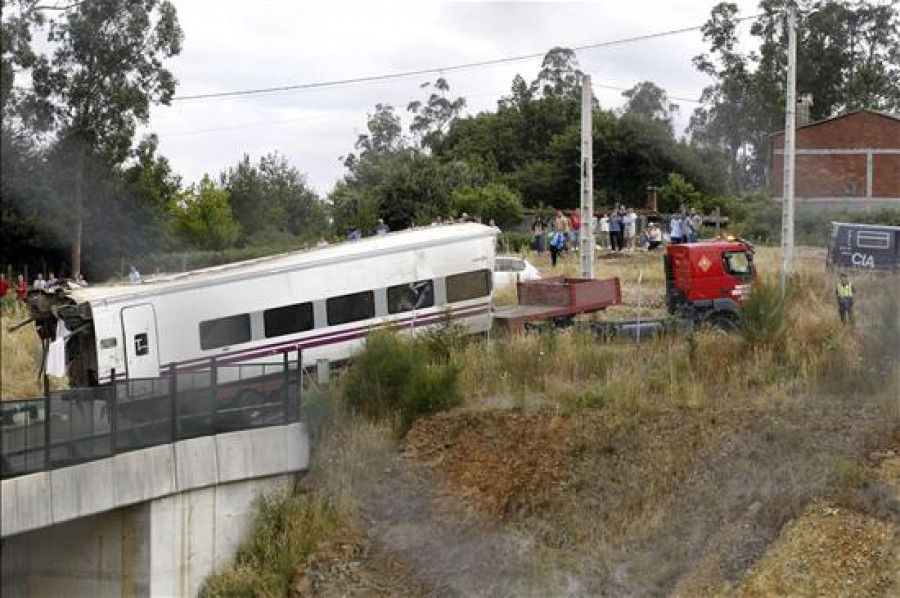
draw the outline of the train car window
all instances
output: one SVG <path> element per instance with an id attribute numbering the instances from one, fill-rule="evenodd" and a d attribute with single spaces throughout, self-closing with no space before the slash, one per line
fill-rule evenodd
<path id="1" fill-rule="evenodd" d="M 208 350 L 251 341 L 251 327 L 249 314 L 241 314 L 200 322 L 199 327 L 201 349 Z"/>
<path id="2" fill-rule="evenodd" d="M 487 270 L 477 270 L 479 271 L 470 272 L 448 276 L 446 279 L 447 301 L 451 303 L 488 296 L 491 289 L 491 273 Z"/>
<path id="3" fill-rule="evenodd" d="M 878 249 L 885 250 L 890 248 L 891 236 L 889 232 L 873 231 L 857 231 L 857 247 L 865 249 Z"/>
<path id="4" fill-rule="evenodd" d="M 374 293 L 371 291 L 363 291 L 365 292 L 356 293 L 327 299 L 326 305 L 328 325 L 336 325 L 363 320 L 375 317 L 375 308 Z"/>
<path id="5" fill-rule="evenodd" d="M 424 280 L 406 284 L 389 287 L 387 291 L 388 313 L 393 314 L 431 307 L 434 305 L 434 285 L 432 280 Z"/>
<path id="6" fill-rule="evenodd" d="M 265 335 L 268 338 L 297 333 L 313 329 L 314 325 L 313 308 L 312 303 L 294 304 L 263 311 Z"/>

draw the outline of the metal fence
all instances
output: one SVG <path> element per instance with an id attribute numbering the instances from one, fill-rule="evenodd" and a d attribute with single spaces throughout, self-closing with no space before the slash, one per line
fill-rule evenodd
<path id="1" fill-rule="evenodd" d="M 247 429 L 299 422 L 303 370 L 299 353 L 293 361 L 286 353 L 281 363 L 219 364 L 213 360 L 188 372 L 172 364 L 166 374 L 157 378 L 119 379 L 112 373 L 113 382 L 104 386 L 51 392 L 47 390 L 42 398 L 3 402 L 0 406 L 2 426 L 2 479 L 113 456 L 120 453 L 191 438 Z"/>

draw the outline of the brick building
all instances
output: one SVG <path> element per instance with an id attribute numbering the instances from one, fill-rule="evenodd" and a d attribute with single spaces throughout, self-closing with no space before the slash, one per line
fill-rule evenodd
<path id="1" fill-rule="evenodd" d="M 877 204 L 882 205 L 900 206 L 900 116 L 871 110 L 860 110 L 840 116 L 807 124 L 796 129 L 795 196 L 798 202 L 838 204 L 844 206 Z M 772 135 L 772 153 L 771 188 L 773 197 L 781 198 L 783 191 L 783 163 L 784 131 Z"/>

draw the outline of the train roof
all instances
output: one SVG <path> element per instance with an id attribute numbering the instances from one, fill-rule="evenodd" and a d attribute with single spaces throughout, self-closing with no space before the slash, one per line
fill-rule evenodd
<path id="1" fill-rule="evenodd" d="M 388 254 L 467 239 L 497 235 L 497 228 L 474 223 L 458 223 L 456 224 L 415 228 L 326 246 L 274 255 L 179 273 L 165 274 L 144 279 L 140 285 L 121 284 L 113 285 L 95 285 L 73 288 L 65 293 L 77 303 L 133 298 L 194 287 L 199 284 L 207 284 L 271 273 L 345 261 L 371 254 Z"/>

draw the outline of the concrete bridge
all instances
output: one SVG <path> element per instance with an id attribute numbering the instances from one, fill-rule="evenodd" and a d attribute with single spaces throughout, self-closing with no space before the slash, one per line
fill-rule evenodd
<path id="1" fill-rule="evenodd" d="M 259 401 L 224 410 L 218 400 L 206 414 L 186 413 L 177 392 L 136 396 L 131 388 L 113 386 L 103 397 L 93 396 L 75 409 L 62 397 L 45 397 L 42 409 L 33 409 L 27 421 L 4 418 L 4 477 L 2 483 L 2 596 L 195 596 L 207 574 L 231 560 L 253 521 L 255 498 L 261 494 L 291 487 L 297 474 L 309 466 L 309 441 L 305 427 L 299 420 L 299 376 L 293 380 L 285 366 L 283 386 L 258 395 Z M 44 431 L 37 446 L 29 446 L 28 426 Z M 66 420 L 59 415 L 66 410 L 86 416 Z M 237 425 L 225 425 L 228 413 L 240 415 Z M 171 416 L 158 422 L 159 402 Z M 206 394 L 222 396 L 215 383 Z M 33 467 L 34 455 L 44 455 L 40 466 Z M 231 387 L 250 388 L 250 383 L 232 382 Z M 201 419 L 206 426 L 187 426 Z M 168 434 L 153 433 L 168 429 Z"/>

